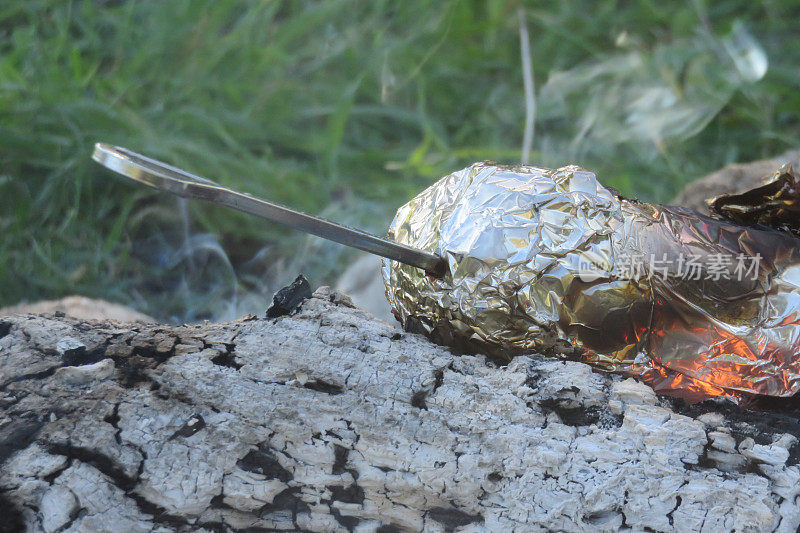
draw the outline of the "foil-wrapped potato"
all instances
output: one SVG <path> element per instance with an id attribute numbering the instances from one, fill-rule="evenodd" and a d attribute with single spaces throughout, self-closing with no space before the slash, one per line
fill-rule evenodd
<path id="1" fill-rule="evenodd" d="M 785 397 L 800 391 L 800 240 L 791 233 L 763 225 L 775 219 L 786 226 L 797 180 L 788 168 L 777 173 L 771 183 L 752 193 L 716 199 L 716 212 L 738 222 L 710 217 L 684 208 L 649 204 L 625 198 L 600 184 L 592 172 L 573 166 L 556 169 L 478 163 L 441 179 L 398 210 L 388 235 L 392 240 L 445 257 L 450 271 L 438 279 L 415 267 L 384 259 L 383 272 L 387 296 L 397 318 L 410 330 L 424 332 L 440 343 L 505 359 L 524 353 L 542 353 L 582 360 L 604 370 L 636 375 L 659 392 L 673 394 L 694 401 L 714 396 L 739 397 L 750 393 Z"/>

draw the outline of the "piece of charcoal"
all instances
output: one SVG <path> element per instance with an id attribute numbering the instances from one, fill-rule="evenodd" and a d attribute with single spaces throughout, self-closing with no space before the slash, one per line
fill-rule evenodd
<path id="1" fill-rule="evenodd" d="M 77 366 L 90 363 L 95 361 L 88 361 L 86 356 L 87 354 L 87 348 L 84 343 L 71 337 L 65 337 L 56 343 L 56 349 L 61 357 L 65 365 L 70 366 Z"/>
<path id="2" fill-rule="evenodd" d="M 189 437 L 195 434 L 205 427 L 205 422 L 202 416 L 198 414 L 194 414 L 187 420 L 185 424 L 172 435 L 169 440 L 172 440 L 179 437 Z"/>
<path id="3" fill-rule="evenodd" d="M 312 293 L 310 285 L 307 279 L 301 274 L 289 285 L 279 290 L 273 297 L 273 304 L 266 310 L 266 318 L 276 318 L 294 313 L 299 307 L 303 301 L 311 297 Z"/>

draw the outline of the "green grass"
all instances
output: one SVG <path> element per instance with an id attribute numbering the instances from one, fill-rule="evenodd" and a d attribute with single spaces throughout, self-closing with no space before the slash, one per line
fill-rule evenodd
<path id="1" fill-rule="evenodd" d="M 120 144 L 266 198 L 378 232 L 385 230 L 396 207 L 442 175 L 480 159 L 514 162 L 520 155 L 524 112 L 516 1 L 446 3 L 324 0 L 319 2 L 48 2 L 31 0 L 0 3 L 0 305 L 74 293 L 126 302 L 160 317 L 184 320 L 235 314 L 304 270 L 315 285 L 333 279 L 350 255 L 346 251 L 220 208 L 190 203 L 184 219 L 178 200 L 122 182 L 88 159 L 95 140 Z M 733 1 L 677 3 L 598 1 L 524 4 L 532 41 L 538 105 L 533 161 L 552 166 L 575 162 L 598 172 L 604 183 L 649 200 L 668 201 L 684 183 L 729 162 L 769 156 L 800 144 L 800 36 L 792 23 L 800 14 L 792 1 Z M 762 80 L 751 80 L 737 70 L 723 43 L 734 36 L 741 41 L 749 33 L 766 53 L 770 66 Z M 631 117 L 630 102 L 665 91 L 676 100 L 659 113 L 654 112 L 665 100 L 644 101 L 639 114 Z"/>

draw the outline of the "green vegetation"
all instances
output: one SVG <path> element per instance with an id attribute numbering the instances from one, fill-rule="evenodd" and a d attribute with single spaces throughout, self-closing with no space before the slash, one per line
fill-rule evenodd
<path id="1" fill-rule="evenodd" d="M 95 140 L 123 145 L 258 195 L 382 233 L 397 206 L 444 174 L 480 159 L 518 162 L 525 114 L 516 1 L 465 2 L 322 1 L 260 2 L 219 1 L 119 2 L 17 0 L 0 5 L 0 305 L 74 293 L 126 302 L 157 316 L 185 320 L 235 313 L 249 306 L 232 295 L 266 294 L 304 270 L 316 285 L 332 278 L 348 257 L 346 252 L 233 212 L 195 203 L 183 207 L 176 199 L 127 184 L 88 160 Z M 532 162 L 552 166 L 575 162 L 596 171 L 605 183 L 646 199 L 668 201 L 686 182 L 731 161 L 761 158 L 800 145 L 800 35 L 794 26 L 800 15 L 795 1 L 695 1 L 687 3 L 601 1 L 523 3 L 531 39 L 538 108 Z M 766 54 L 770 65 L 764 77 L 759 50 Z"/>

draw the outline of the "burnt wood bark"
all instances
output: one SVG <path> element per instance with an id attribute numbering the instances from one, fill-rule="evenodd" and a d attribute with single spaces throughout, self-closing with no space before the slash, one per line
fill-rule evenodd
<path id="1" fill-rule="evenodd" d="M 692 208 L 702 213 L 708 213 L 708 209 L 705 204 L 705 200 L 717 196 L 742 192 L 756 187 L 762 184 L 764 178 L 769 177 L 785 164 L 791 164 L 796 172 L 800 169 L 800 150 L 791 150 L 773 158 L 743 163 L 732 163 L 699 179 L 690 182 L 678 195 L 672 203 L 678 205 Z"/>
<path id="2" fill-rule="evenodd" d="M 630 379 L 596 373 L 583 364 L 525 355 L 502 367 L 480 356 L 458 355 L 355 309 L 347 297 L 322 287 L 294 315 L 268 319 L 249 317 L 231 323 L 172 326 L 83 321 L 66 317 L 30 315 L 0 318 L 0 505 L 3 529 L 41 531 L 219 531 L 252 529 L 330 531 L 501 531 L 515 530 L 613 531 L 623 528 L 662 531 L 796 531 L 800 522 L 800 477 L 797 418 L 784 412 L 747 412 L 729 404 L 710 402 L 693 406 L 655 396 L 649 388 Z"/>

